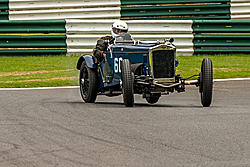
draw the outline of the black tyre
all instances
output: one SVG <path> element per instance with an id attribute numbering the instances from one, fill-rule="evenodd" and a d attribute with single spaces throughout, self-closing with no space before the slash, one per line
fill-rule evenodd
<path id="1" fill-rule="evenodd" d="M 121 64 L 121 72 L 122 86 L 122 90 L 124 103 L 126 107 L 132 107 L 134 104 L 134 98 L 133 79 L 133 75 L 131 70 L 131 66 L 129 61 L 128 59 L 124 59 Z"/>
<path id="2" fill-rule="evenodd" d="M 157 103 L 161 95 L 151 95 L 150 97 L 146 97 L 146 101 L 151 104 Z"/>
<path id="3" fill-rule="evenodd" d="M 92 69 L 88 67 L 87 66 L 85 62 L 83 62 L 80 69 L 80 74 L 79 78 L 80 84 L 80 92 L 83 100 L 87 103 L 94 103 L 96 99 L 99 85 L 98 78 L 97 70 L 96 69 Z"/>
<path id="4" fill-rule="evenodd" d="M 202 63 L 200 77 L 200 88 L 201 98 L 201 102 L 204 108 L 205 107 L 209 107 L 211 103 L 212 99 L 213 81 L 213 72 L 212 61 L 210 59 L 206 58 L 204 58 Z"/>

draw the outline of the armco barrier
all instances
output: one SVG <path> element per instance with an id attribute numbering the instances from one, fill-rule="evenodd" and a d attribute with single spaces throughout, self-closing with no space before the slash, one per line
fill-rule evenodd
<path id="1" fill-rule="evenodd" d="M 249 20 L 250 18 L 250 0 L 231 0 L 231 19 L 236 20 Z"/>
<path id="2" fill-rule="evenodd" d="M 176 19 L 174 20 L 181 19 L 230 19 L 230 4 L 228 4 L 229 0 L 227 1 L 216 0 L 212 1 L 205 2 L 205 1 L 197 3 L 197 1 L 189 0 L 191 1 L 167 1 L 166 0 L 164 4 L 160 4 L 164 2 L 162 0 L 159 4 L 159 1 L 150 1 L 152 2 L 147 1 L 149 5 L 143 5 L 137 6 L 141 3 L 135 3 L 139 1 L 129 1 L 132 3 L 130 3 L 125 0 L 123 0 L 121 4 L 125 4 L 129 6 L 122 6 L 121 9 L 121 19 Z M 185 2 L 184 4 L 181 3 Z"/>
<path id="3" fill-rule="evenodd" d="M 193 22 L 193 26 L 192 26 L 194 34 L 195 33 L 234 33 L 250 33 L 250 20 L 194 20 Z"/>
<path id="4" fill-rule="evenodd" d="M 21 0 L 23 1 L 17 0 L 10 0 L 9 5 L 10 6 L 9 17 L 10 20 L 46 20 L 65 19 L 69 18 L 88 19 L 107 19 L 120 18 L 120 0 L 101 0 L 103 1 L 95 0 L 88 1 L 82 0 L 84 1 L 74 0 Z"/>
<path id="5" fill-rule="evenodd" d="M 40 20 L 34 21 L 12 21 L 4 20 L 6 21 L 0 20 L 0 33 L 64 33 L 66 32 L 65 25 L 65 20 L 50 20 L 44 21 Z"/>
<path id="6" fill-rule="evenodd" d="M 130 20 L 125 22 L 128 22 L 129 30 L 135 40 L 162 40 L 173 37 L 175 40 L 178 55 L 189 55 L 203 53 L 228 53 L 232 52 L 245 53 L 250 53 L 250 21 L 242 20 L 170 20 Z M 76 53 L 91 52 L 96 42 L 96 40 L 102 36 L 111 34 L 110 32 L 112 23 L 116 20 L 90 20 L 68 19 L 66 21 L 62 20 L 38 21 L 0 21 L 0 53 L 67 53 Z"/>
<path id="7" fill-rule="evenodd" d="M 196 54 L 205 53 L 233 53 L 231 52 L 238 53 L 250 53 L 250 19 L 249 21 L 243 20 L 245 21 L 233 20 L 227 20 L 214 21 L 205 20 L 201 21 L 194 21 L 193 25 L 194 37 L 193 44 L 194 42 L 194 51 Z"/>
<path id="8" fill-rule="evenodd" d="M 126 23 L 128 24 L 130 33 L 137 33 L 141 34 L 150 33 L 157 34 L 161 33 L 166 34 L 177 34 L 188 33 L 192 33 L 192 25 L 193 21 L 191 20 L 127 20 Z M 111 27 L 115 20 L 78 20 L 66 19 L 66 29 L 68 33 L 83 33 L 103 33 L 101 34 L 110 33 L 111 31 Z"/>
<path id="9" fill-rule="evenodd" d="M 184 55 L 193 55 L 193 46 L 192 39 L 193 41 L 192 28 L 192 20 L 157 20 L 153 21 L 147 20 L 130 20 L 126 21 L 129 27 L 129 31 L 135 40 L 164 40 L 164 38 L 168 38 L 172 37 L 175 38 L 175 44 L 177 47 L 177 53 Z M 104 35 L 111 34 L 111 26 L 115 20 L 66 20 L 67 38 L 68 53 L 72 53 L 91 52 L 95 44 L 97 39 Z"/>
<path id="10" fill-rule="evenodd" d="M 83 1 L 75 0 L 1 0 L 0 3 L 0 20 L 44 20 L 67 19 L 123 19 L 127 20 L 144 19 L 150 19 L 175 20 L 179 19 L 196 20 L 198 19 L 203 20 L 217 20 L 242 19 L 250 19 L 250 0 L 155 0 L 157 1 L 149 0 L 101 0 L 103 1 L 95 0 L 88 1 L 84 0 Z"/>
<path id="11" fill-rule="evenodd" d="M 8 20 L 9 12 L 8 13 L 9 7 L 9 0 L 1 0 L 0 3 L 0 20 Z"/>
<path id="12" fill-rule="evenodd" d="M 212 3 L 219 2 L 219 3 L 224 2 L 230 2 L 230 0 L 205 0 L 207 1 L 201 0 L 121 0 L 121 4 L 124 5 L 144 5 L 161 4 L 177 4 L 194 3 L 204 3 L 204 2 L 208 3 Z"/>
<path id="13" fill-rule="evenodd" d="M 51 21 L 0 21 L 0 53 L 23 53 L 21 54 L 28 53 L 45 53 L 43 54 L 52 53 L 67 53 L 66 37 L 65 20 L 53 20 L 55 21 L 49 20 Z"/>
<path id="14" fill-rule="evenodd" d="M 63 52 L 75 53 L 80 52 L 91 51 L 94 46 L 97 39 L 104 35 L 110 34 L 110 27 L 114 20 L 123 19 L 128 22 L 130 28 L 130 32 L 136 40 L 162 40 L 169 37 L 174 37 L 178 54 L 190 55 L 194 53 L 204 53 L 211 52 L 215 53 L 224 52 L 240 52 L 249 53 L 249 33 L 250 26 L 249 21 L 244 21 L 241 19 L 246 19 L 250 20 L 250 0 L 151 0 L 83 0 L 0 0 L 0 52 L 6 53 L 33 52 Z"/>
<path id="15" fill-rule="evenodd" d="M 65 41 L 66 39 L 66 35 L 0 35 L 0 39 L 1 47 L 4 48 L 56 48 L 66 48 L 66 45 Z"/>
<path id="16" fill-rule="evenodd" d="M 61 19 L 103 19 L 101 18 L 110 19 L 146 19 L 207 19 L 230 19 L 230 0 L 211 0 L 207 1 L 201 0 L 183 0 L 147 1 L 137 0 L 133 1 L 121 0 L 106 0 L 100 1 L 96 0 L 92 1 L 64 0 L 58 0 L 54 1 L 48 0 L 10 0 L 9 5 L 10 6 L 9 17 L 10 20 L 38 20 Z"/>

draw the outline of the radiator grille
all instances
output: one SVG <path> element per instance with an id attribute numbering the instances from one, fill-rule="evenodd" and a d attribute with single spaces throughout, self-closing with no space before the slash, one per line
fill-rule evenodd
<path id="1" fill-rule="evenodd" d="M 175 58 L 174 51 L 172 50 L 157 50 L 152 52 L 153 70 L 153 71 L 154 78 L 171 78 L 175 77 Z"/>

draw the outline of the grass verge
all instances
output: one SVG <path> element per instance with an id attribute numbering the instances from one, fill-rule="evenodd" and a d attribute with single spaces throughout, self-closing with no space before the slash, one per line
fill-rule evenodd
<path id="1" fill-rule="evenodd" d="M 181 74 L 181 76 L 186 77 L 187 77 L 193 74 L 197 74 L 200 72 L 201 68 L 201 63 L 204 57 L 205 58 L 209 58 L 212 60 L 213 66 L 213 70 L 214 78 L 218 79 L 231 78 L 246 78 L 250 77 L 250 56 L 248 55 L 224 55 L 208 56 L 204 55 L 200 56 L 199 55 L 197 56 L 181 56 L 177 57 L 180 63 L 178 67 L 177 68 L 177 73 Z"/>
<path id="2" fill-rule="evenodd" d="M 39 87 L 62 86 L 73 86 L 78 85 L 78 77 L 79 71 L 76 70 L 76 64 L 78 59 L 80 55 L 74 56 L 68 56 L 63 55 L 59 56 L 12 56 L 0 57 L 0 88 L 9 88 L 13 87 L 17 88 L 22 87 Z M 215 56 L 178 56 L 177 58 L 180 63 L 177 69 L 177 73 L 184 77 L 187 77 L 199 73 L 201 64 L 203 58 L 207 57 L 212 59 L 214 70 L 214 78 L 238 78 L 250 77 L 250 56 L 246 55 L 217 55 Z"/>

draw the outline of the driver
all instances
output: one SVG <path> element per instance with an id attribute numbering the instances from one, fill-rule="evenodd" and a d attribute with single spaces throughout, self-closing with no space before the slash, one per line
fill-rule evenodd
<path id="1" fill-rule="evenodd" d="M 113 23 L 111 32 L 112 36 L 106 36 L 102 37 L 98 40 L 96 45 L 94 49 L 93 50 L 93 54 L 95 58 L 96 58 L 98 62 L 102 62 L 103 60 L 103 51 L 106 51 L 107 49 L 108 44 L 112 44 L 115 38 L 123 34 L 128 32 L 128 27 L 126 23 L 126 22 L 118 20 Z M 104 40 L 110 41 L 108 43 L 104 42 Z"/>

